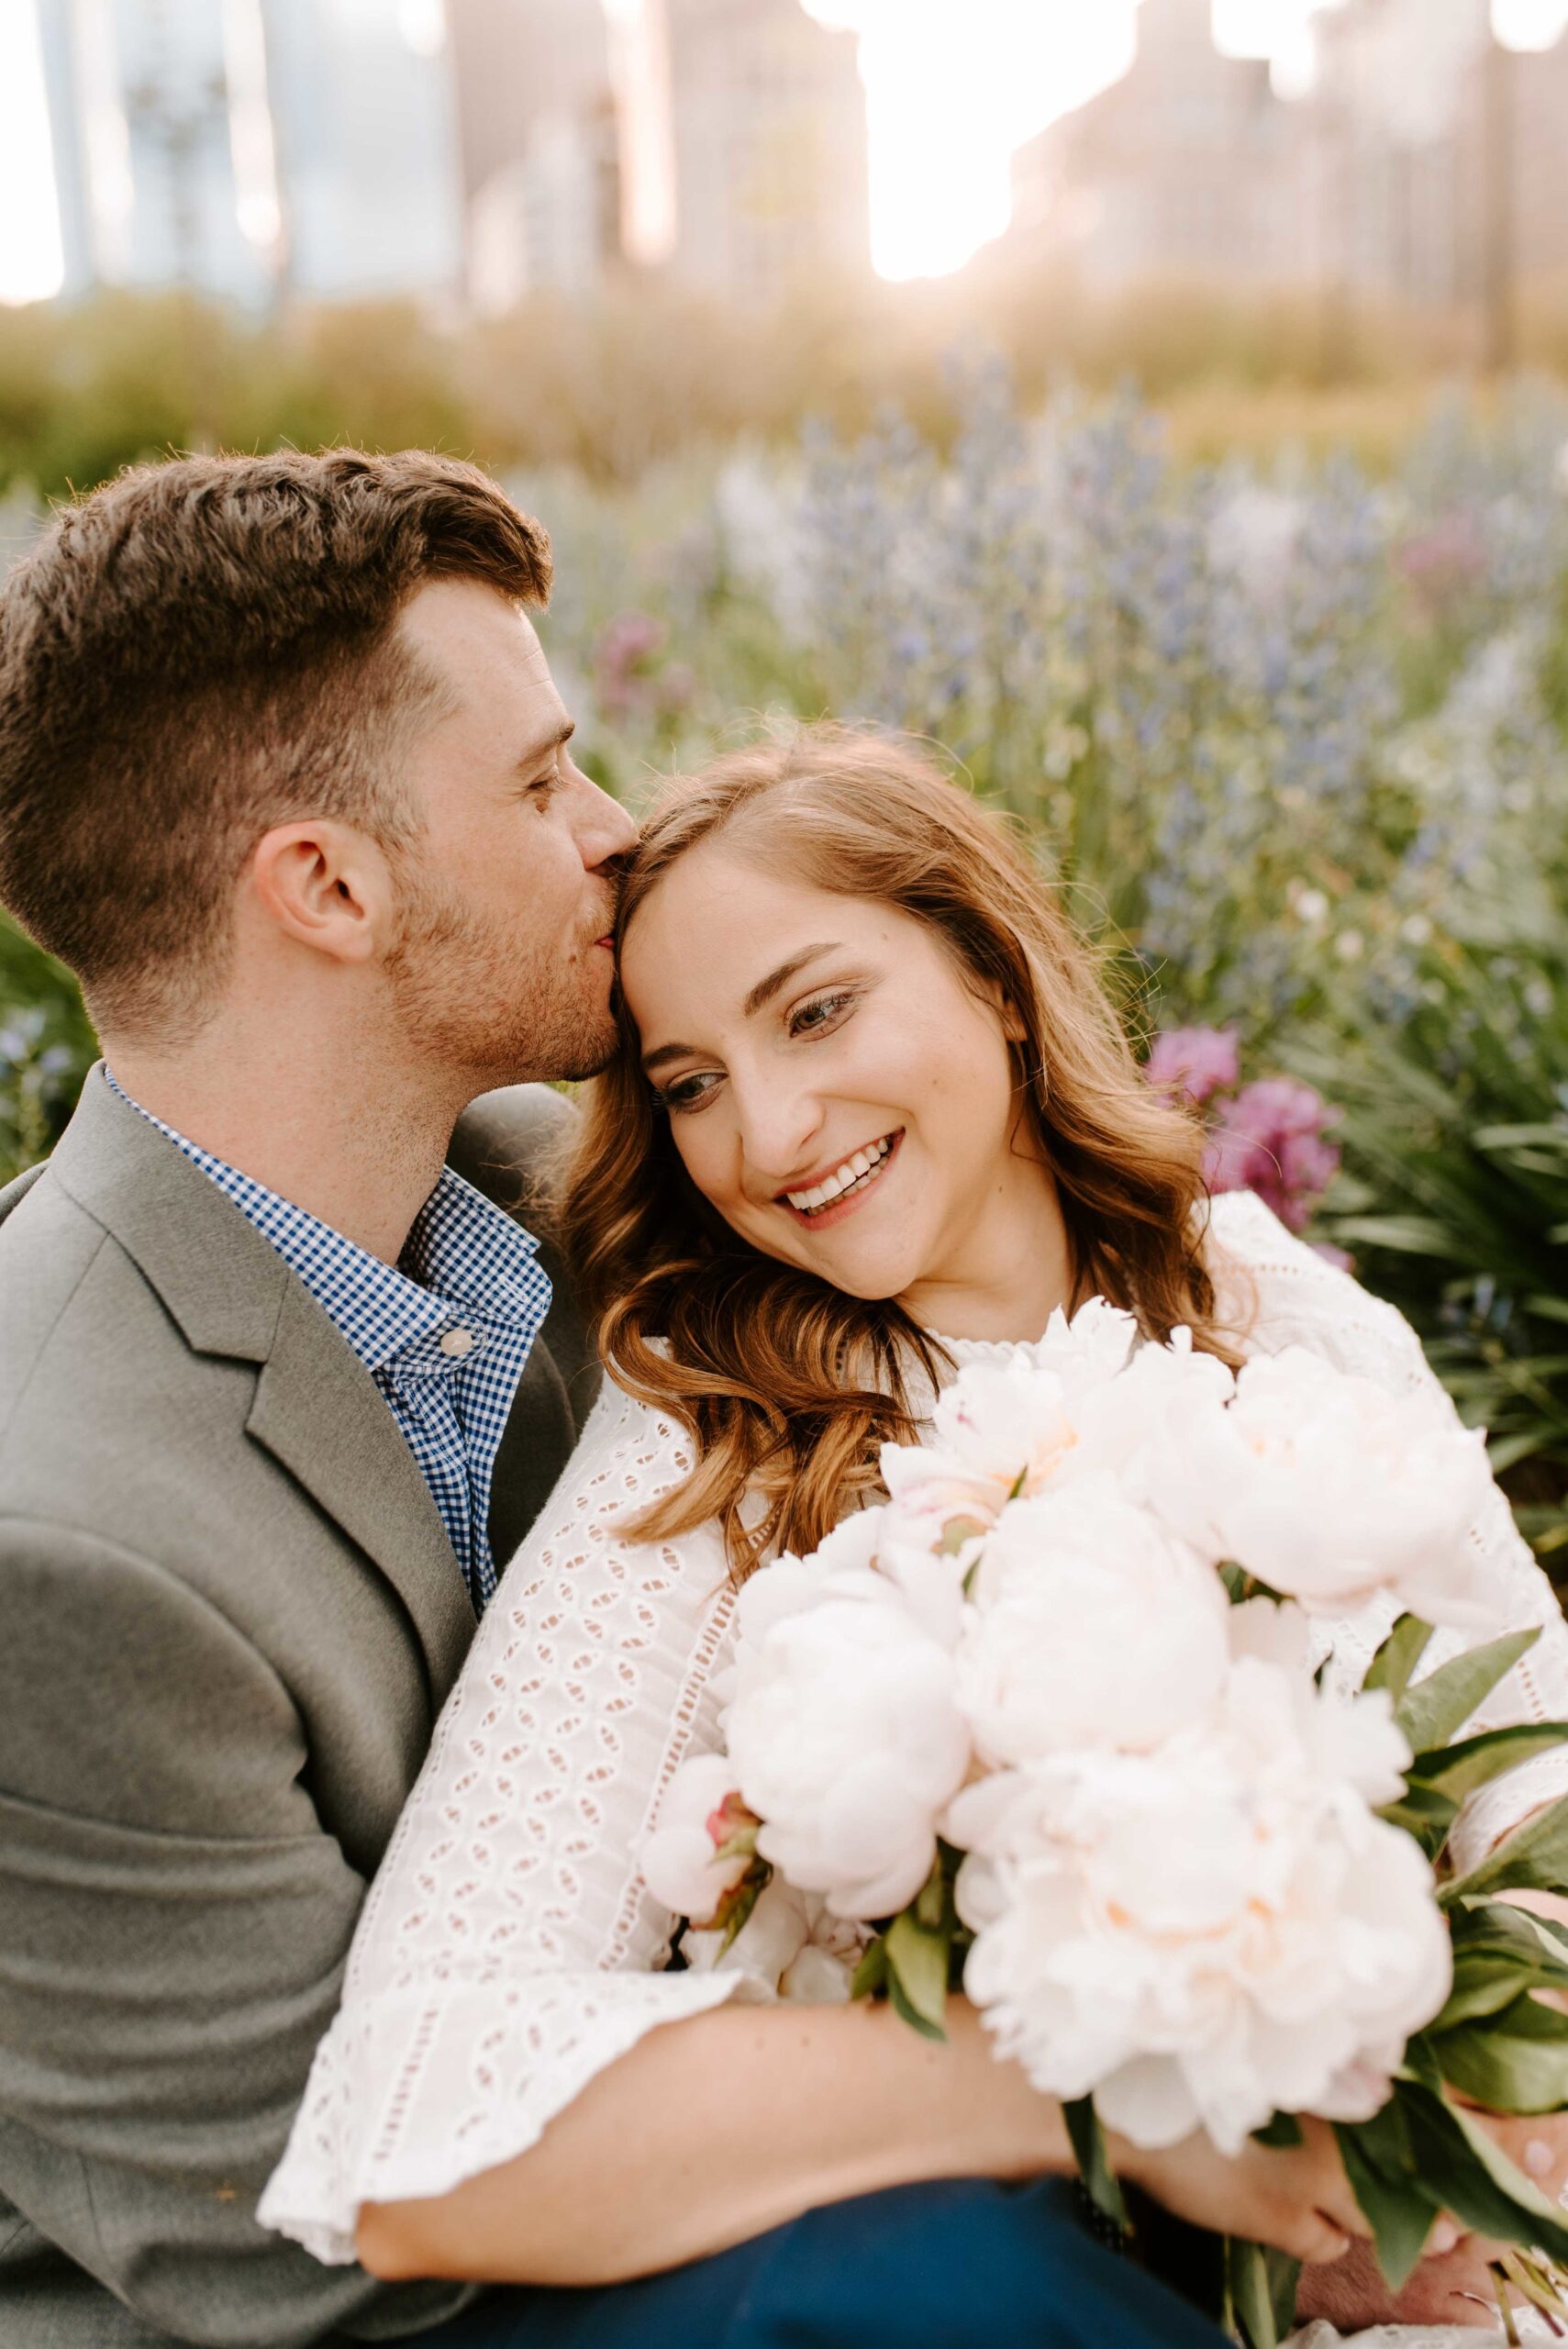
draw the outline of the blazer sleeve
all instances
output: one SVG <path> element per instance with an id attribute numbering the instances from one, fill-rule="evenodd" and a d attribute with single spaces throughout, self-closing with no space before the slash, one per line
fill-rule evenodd
<path id="1" fill-rule="evenodd" d="M 259 1652 L 200 1596 L 150 1560 L 58 1525 L 11 1518 L 0 1529 L 0 2181 L 25 2218 L 159 2332 L 215 2343 L 305 2344 L 331 2331 L 376 2339 L 439 2321 L 465 2298 L 451 2285 L 384 2286 L 354 2266 L 329 2271 L 255 2222 L 256 2197 L 284 2144 L 316 2041 L 331 2018 L 365 1885 L 317 1820 L 309 1792 L 306 1742 L 286 1688 Z"/>
<path id="2" fill-rule="evenodd" d="M 606 1384 L 578 1452 L 488 1608 L 360 1920 L 338 2016 L 319 2049 L 287 2152 L 261 2204 L 261 2217 L 329 2262 L 352 2256 L 356 2221 L 365 2202 L 438 2195 L 530 2149 L 559 2113 L 645 2035 L 732 1998 L 768 1994 L 738 1971 L 662 1971 L 677 1920 L 642 1881 L 639 1847 L 681 1761 L 718 1748 L 719 1683 L 731 1649 L 734 1591 L 717 1524 L 665 1540 L 637 1537 L 635 1514 L 691 1470 L 691 1441 L 673 1418 Z"/>

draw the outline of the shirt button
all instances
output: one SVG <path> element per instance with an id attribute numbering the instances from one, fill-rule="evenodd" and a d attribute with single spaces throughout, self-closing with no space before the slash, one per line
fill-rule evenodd
<path id="1" fill-rule="evenodd" d="M 451 1328 L 444 1332 L 439 1340 L 439 1350 L 447 1356 L 461 1358 L 470 1353 L 476 1342 L 474 1333 L 467 1328 Z"/>

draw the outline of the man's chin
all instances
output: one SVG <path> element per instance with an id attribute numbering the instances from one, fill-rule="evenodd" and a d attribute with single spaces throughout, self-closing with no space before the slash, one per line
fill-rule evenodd
<path id="1" fill-rule="evenodd" d="M 617 1054 L 618 1034 L 613 1022 L 608 1022 L 600 1030 L 581 1031 L 554 1038 L 518 1040 L 516 1052 L 491 1059 L 482 1090 L 530 1082 L 572 1083 L 584 1081 L 603 1073 Z"/>

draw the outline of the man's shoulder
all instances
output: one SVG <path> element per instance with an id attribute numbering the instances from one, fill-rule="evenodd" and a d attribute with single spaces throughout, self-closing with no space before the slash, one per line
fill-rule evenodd
<path id="1" fill-rule="evenodd" d="M 66 1192 L 46 1165 L 31 1171 L 0 1194 L 0 1329 L 5 1332 L 0 1353 L 0 1426 L 3 1430 L 93 1275 L 106 1249 L 120 1254 L 106 1228 Z M 93 1311 L 95 1340 L 112 1342 L 116 1311 L 111 1308 L 112 1288 L 98 1283 Z"/>

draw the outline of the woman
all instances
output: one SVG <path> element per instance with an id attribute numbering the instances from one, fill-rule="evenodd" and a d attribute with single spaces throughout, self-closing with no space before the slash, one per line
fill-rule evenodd
<path id="1" fill-rule="evenodd" d="M 718 2253 L 818 2206 L 932 2178 L 1030 2179 L 1071 2168 L 1062 2111 L 995 2061 L 962 2001 L 947 2048 L 931 2048 L 881 2009 L 736 2004 L 740 1974 L 662 1971 L 674 1922 L 639 1882 L 635 1855 L 677 1763 L 715 1744 L 736 1584 L 784 1547 L 804 1552 L 874 1486 L 879 1444 L 911 1435 L 940 1381 L 991 1347 L 1040 1336 L 1052 1310 L 1103 1292 L 1158 1337 L 1180 1323 L 1225 1358 L 1303 1342 L 1394 1386 L 1431 1380 L 1409 1329 L 1241 1196 L 1206 1205 L 1195 1127 L 1141 1081 L 1084 951 L 1002 827 L 906 749 L 821 729 L 736 756 L 673 789 L 648 829 L 621 907 L 622 1049 L 593 1097 L 567 1201 L 567 1222 L 610 1376 L 578 1452 L 487 1613 L 361 1923 L 343 2000 L 262 2215 L 331 2260 L 359 2254 L 379 2272 L 595 2285 Z M 1324 2129 L 1297 2151 L 1219 2159 L 1202 2139 L 1159 2156 L 1116 2148 L 1122 2170 L 1178 2215 L 1330 2262 L 1364 2229 Z M 1550 1627 L 1491 1706 L 1492 1718 L 1568 1711 L 1568 1633 L 1497 1493 L 1475 1536 L 1512 1578 L 1517 1619 Z M 1568 1782 L 1551 1756 L 1486 1789 L 1462 1825 L 1475 1850 Z M 1353 1683 L 1388 1624 L 1372 1609 L 1336 1638 L 1334 1669 Z"/>

